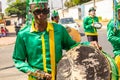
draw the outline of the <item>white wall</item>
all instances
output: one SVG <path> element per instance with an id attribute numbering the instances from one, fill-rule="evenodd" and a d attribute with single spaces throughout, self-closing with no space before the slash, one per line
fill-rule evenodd
<path id="1" fill-rule="evenodd" d="M 73 8 L 65 9 L 63 13 L 62 10 L 57 11 L 59 12 L 59 14 L 60 18 L 65 17 L 73 17 L 75 19 L 79 19 L 78 8 L 79 7 L 71 7 Z M 64 16 L 63 17 L 63 15 L 64 15 Z"/>
<path id="2" fill-rule="evenodd" d="M 78 13 L 78 8 L 70 8 L 69 11 L 69 16 L 75 18 L 73 19 L 78 19 L 79 18 Z"/>
<path id="3" fill-rule="evenodd" d="M 113 16 L 113 0 L 103 0 L 96 2 L 96 14 L 97 16 L 101 16 L 103 20 L 104 19 L 111 19 Z M 85 11 L 85 16 L 89 15 L 88 14 L 88 11 L 90 7 L 93 7 L 93 3 L 87 3 L 84 5 Z"/>

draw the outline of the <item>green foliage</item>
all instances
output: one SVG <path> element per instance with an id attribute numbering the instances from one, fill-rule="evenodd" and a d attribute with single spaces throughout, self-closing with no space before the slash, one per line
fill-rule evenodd
<path id="1" fill-rule="evenodd" d="M 26 13 L 26 2 L 25 1 L 17 0 L 15 1 L 17 2 L 11 2 L 13 3 L 9 4 L 9 7 L 5 9 L 5 13 L 9 16 L 15 14 L 18 16 L 22 16 L 25 17 Z"/>
<path id="2" fill-rule="evenodd" d="M 93 0 L 68 0 L 70 1 L 65 1 L 65 4 L 64 5 L 68 8 L 81 4 L 91 1 Z"/>
<path id="3" fill-rule="evenodd" d="M 9 3 L 14 0 L 7 0 L 7 3 Z"/>
<path id="4" fill-rule="evenodd" d="M 64 5 L 69 8 L 75 6 L 75 3 L 70 1 L 66 1 Z"/>

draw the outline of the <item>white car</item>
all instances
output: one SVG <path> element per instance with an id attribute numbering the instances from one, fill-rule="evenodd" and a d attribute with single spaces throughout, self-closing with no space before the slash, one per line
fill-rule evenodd
<path id="1" fill-rule="evenodd" d="M 66 18 L 62 18 L 59 20 L 59 24 L 62 24 L 66 29 L 66 27 L 70 27 L 75 29 L 78 30 L 79 34 L 80 32 L 80 25 L 78 25 L 72 17 L 68 17 Z"/>

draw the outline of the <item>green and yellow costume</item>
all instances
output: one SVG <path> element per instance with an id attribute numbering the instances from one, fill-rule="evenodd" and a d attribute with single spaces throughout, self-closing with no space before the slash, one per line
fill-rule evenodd
<path id="1" fill-rule="evenodd" d="M 98 36 L 96 35 L 98 35 L 97 30 L 96 28 L 91 25 L 95 22 L 99 22 L 98 17 L 95 16 L 95 17 L 88 16 L 84 18 L 83 23 L 84 30 L 86 35 Z"/>
<path id="2" fill-rule="evenodd" d="M 76 42 L 71 38 L 66 30 L 63 26 L 56 23 L 51 23 L 49 22 L 48 21 L 46 30 L 42 32 L 36 30 L 35 26 L 34 25 L 35 23 L 33 19 L 32 24 L 26 25 L 25 26 L 22 30 L 20 30 L 17 36 L 17 37 L 14 49 L 13 57 L 14 63 L 15 61 L 15 66 L 21 71 L 25 73 L 30 72 L 35 72 L 37 70 L 43 71 L 51 74 L 52 76 L 52 80 L 55 80 L 55 76 L 56 68 L 57 64 L 62 57 L 62 49 L 69 50 L 72 46 L 76 44 Z M 37 2 L 41 2 L 43 3 L 48 1 L 46 0 L 34 0 Z M 36 78 L 31 76 L 30 75 L 29 80 L 36 80 Z M 88 42 L 84 43 L 80 43 L 88 45 L 90 43 Z"/>
<path id="3" fill-rule="evenodd" d="M 73 41 L 67 32 L 65 28 L 60 25 L 53 23 L 53 28 L 49 28 L 49 26 L 46 31 L 42 32 L 36 31 L 32 25 L 32 27 L 28 26 L 27 26 L 19 32 L 18 37 L 17 35 L 16 43 L 14 51 L 13 58 L 15 62 L 15 66 L 20 70 L 26 73 L 26 72 L 30 71 L 33 72 L 39 69 L 40 70 L 46 71 L 47 72 L 51 72 L 50 52 L 50 48 L 54 48 L 55 50 L 55 63 L 57 64 L 61 58 L 62 56 L 62 49 L 67 49 L 65 50 L 71 49 L 69 48 L 77 42 Z M 52 31 L 50 30 L 54 31 L 54 46 L 56 47 L 50 47 L 50 38 L 49 33 L 50 35 L 49 31 Z M 28 65 L 26 62 L 25 64 L 26 57 L 27 59 Z M 54 57 L 53 55 L 52 57 Z"/>
<path id="4" fill-rule="evenodd" d="M 120 77 L 120 20 L 118 20 L 118 10 L 120 10 L 120 5 L 118 4 L 116 3 L 118 2 L 114 2 L 114 9 L 115 7 L 114 12 L 114 19 L 110 20 L 107 26 L 107 37 L 108 41 L 112 44 L 113 48 L 113 50 L 115 61 L 117 65 L 119 72 L 118 70 L 119 74 Z"/>

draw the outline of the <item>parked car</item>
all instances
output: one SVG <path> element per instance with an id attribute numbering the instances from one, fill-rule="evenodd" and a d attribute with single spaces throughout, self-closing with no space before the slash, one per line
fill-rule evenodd
<path id="1" fill-rule="evenodd" d="M 64 17 L 66 18 L 62 18 L 59 20 L 59 24 L 62 24 L 66 29 L 66 27 L 70 27 L 75 29 L 78 30 L 79 34 L 80 32 L 80 25 L 76 23 L 74 19 L 71 17 Z"/>

